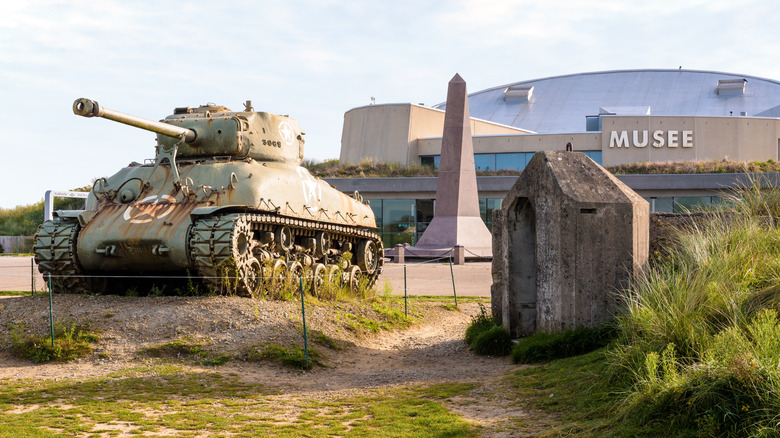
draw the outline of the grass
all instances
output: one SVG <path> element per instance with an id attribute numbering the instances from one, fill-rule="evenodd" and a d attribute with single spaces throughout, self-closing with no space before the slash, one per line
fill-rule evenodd
<path id="1" fill-rule="evenodd" d="M 143 348 L 138 353 L 149 357 L 170 359 L 174 358 L 187 360 L 191 360 L 197 363 L 208 366 L 218 366 L 223 365 L 233 359 L 230 355 L 217 353 L 210 350 L 210 344 L 202 341 L 198 341 L 188 336 Z"/>
<path id="2" fill-rule="evenodd" d="M 625 314 L 617 319 L 619 334 L 611 356 L 613 378 L 623 382 L 622 417 L 645 423 L 664 423 L 674 434 L 697 433 L 706 436 L 775 436 L 780 417 L 780 372 L 777 361 L 780 356 L 780 285 L 780 229 L 776 227 L 780 202 L 776 189 L 765 189 L 754 183 L 732 199 L 732 206 L 741 214 L 728 216 L 713 214 L 706 223 L 693 224 L 675 237 L 676 244 L 639 276 L 624 297 Z"/>
<path id="3" fill-rule="evenodd" d="M 412 437 L 416 436 L 475 437 L 478 429 L 444 407 L 445 398 L 465 393 L 473 388 L 467 384 L 455 384 L 398 388 L 385 391 L 364 391 L 359 395 L 307 398 L 292 395 L 280 396 L 258 384 L 245 383 L 237 378 L 208 372 L 195 373 L 185 372 L 179 368 L 148 365 L 113 374 L 109 377 L 78 382 L 42 380 L 3 381 L 0 385 L 0 436 L 94 436 L 123 434 L 193 436 L 211 435 L 230 436 L 299 436 Z"/>
<path id="4" fill-rule="evenodd" d="M 310 347 L 306 350 L 302 347 L 286 347 L 273 343 L 267 343 L 254 348 L 247 353 L 247 360 L 252 362 L 269 361 L 277 362 L 290 367 L 302 369 L 310 369 L 315 365 L 324 366 L 320 359 L 323 357 L 317 350 Z M 308 358 L 305 354 L 308 353 Z"/>
<path id="5" fill-rule="evenodd" d="M 0 291 L 0 296 L 26 296 L 31 295 L 31 291 Z"/>
<path id="6" fill-rule="evenodd" d="M 720 160 L 698 161 L 662 162 L 648 162 L 606 167 L 614 174 L 691 174 L 714 173 L 745 173 L 780 172 L 780 162 L 770 159 L 765 161 L 740 161 Z M 363 159 L 359 164 L 342 164 L 336 159 L 322 161 L 304 160 L 303 166 L 307 168 L 313 175 L 323 178 L 399 177 L 436 177 L 439 171 L 431 166 L 409 165 L 404 165 L 397 163 L 381 163 L 374 159 Z M 487 176 L 518 175 L 522 172 L 511 170 L 489 171 L 476 170 L 478 176 Z"/>
<path id="7" fill-rule="evenodd" d="M 42 336 L 30 333 L 26 334 L 24 324 L 11 327 L 12 346 L 10 351 L 18 357 L 29 359 L 37 363 L 53 361 L 64 362 L 87 356 L 94 350 L 92 344 L 98 341 L 98 331 L 90 329 L 88 322 L 57 321 L 54 325 L 53 336 Z"/>
<path id="8" fill-rule="evenodd" d="M 535 363 L 580 355 L 607 346 L 617 333 L 613 324 L 605 324 L 600 327 L 592 328 L 580 328 L 569 330 L 559 333 L 547 333 L 539 332 L 518 340 L 517 344 L 512 348 L 511 355 L 514 363 Z"/>
<path id="9" fill-rule="evenodd" d="M 659 162 L 649 162 L 635 163 L 608 167 L 607 170 L 614 174 L 692 174 L 715 173 L 747 173 L 780 172 L 780 163 L 772 159 L 764 161 L 739 161 L 721 160 L 699 161 Z"/>
<path id="10" fill-rule="evenodd" d="M 472 320 L 466 330 L 464 339 L 466 343 L 473 352 L 479 355 L 500 356 L 505 356 L 509 354 L 511 349 L 511 337 L 508 331 L 504 328 L 500 326 L 492 316 L 488 315 L 487 311 L 484 305 L 479 303 L 480 312 L 472 318 Z"/>

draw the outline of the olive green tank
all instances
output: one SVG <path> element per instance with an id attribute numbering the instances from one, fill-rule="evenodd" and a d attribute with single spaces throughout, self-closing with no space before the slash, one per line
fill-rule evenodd
<path id="1" fill-rule="evenodd" d="M 250 100 L 239 113 L 217 105 L 179 108 L 159 123 L 105 108 L 88 99 L 77 99 L 72 107 L 75 114 L 86 117 L 102 117 L 157 133 L 156 158 L 144 164 L 134 162 L 114 175 L 96 180 L 87 200 L 85 211 L 58 211 L 54 220 L 42 223 L 35 237 L 35 259 L 42 274 L 53 274 L 55 292 L 104 292 L 108 278 L 139 278 L 196 275 L 210 288 L 224 288 L 226 277 L 232 279 L 233 290 L 242 295 L 259 295 L 272 279 L 300 277 L 315 279 L 309 283 L 316 293 L 326 275 L 334 275 L 355 288 L 362 278 L 372 285 L 382 270 L 381 244 L 372 210 L 356 191 L 351 197 L 313 176 L 302 166 L 304 135 L 294 118 L 253 111 Z"/>

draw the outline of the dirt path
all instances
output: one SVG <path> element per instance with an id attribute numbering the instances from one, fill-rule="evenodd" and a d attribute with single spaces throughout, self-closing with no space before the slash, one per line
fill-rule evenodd
<path id="1" fill-rule="evenodd" d="M 239 369 L 248 380 L 268 383 L 273 386 L 283 387 L 286 392 L 311 394 L 320 391 L 335 391 L 421 383 L 454 382 L 481 382 L 498 378 L 518 368 L 507 358 L 480 357 L 470 352 L 463 341 L 463 335 L 472 315 L 479 309 L 475 303 L 460 305 L 464 312 L 448 311 L 436 316 L 434 321 L 427 321 L 406 330 L 383 333 L 356 341 L 355 345 L 334 354 L 330 353 L 329 368 L 317 368 L 308 372 L 286 372 L 277 368 L 240 366 Z"/>

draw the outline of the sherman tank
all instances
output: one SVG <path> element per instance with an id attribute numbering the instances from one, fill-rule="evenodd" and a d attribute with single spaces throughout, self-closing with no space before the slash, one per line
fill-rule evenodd
<path id="1" fill-rule="evenodd" d="M 54 291 L 76 293 L 87 291 L 103 293 L 110 278 L 139 278 L 196 275 L 208 288 L 224 290 L 226 277 L 234 292 L 244 296 L 258 296 L 271 281 L 304 276 L 316 294 L 326 276 L 335 276 L 354 289 L 361 280 L 372 285 L 382 270 L 381 242 L 372 210 L 359 194 L 345 195 L 300 166 L 304 153 L 304 138 L 297 121 L 289 117 L 254 111 L 248 100 L 243 111 L 235 112 L 218 105 L 176 108 L 171 115 L 158 122 L 108 109 L 91 100 L 82 98 L 73 103 L 73 113 L 85 117 L 101 117 L 157 133 L 156 158 L 143 164 L 134 162 L 112 176 L 96 179 L 83 210 L 56 212 L 55 219 L 42 223 L 35 237 L 34 255 L 41 274 L 52 274 Z"/>

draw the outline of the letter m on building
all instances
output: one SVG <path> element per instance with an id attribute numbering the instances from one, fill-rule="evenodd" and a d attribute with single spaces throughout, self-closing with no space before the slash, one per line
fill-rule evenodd
<path id="1" fill-rule="evenodd" d="M 623 147 L 628 148 L 629 146 L 628 135 L 628 131 L 610 131 L 610 140 L 609 147 L 612 148 L 616 147 L 619 148 Z"/>

